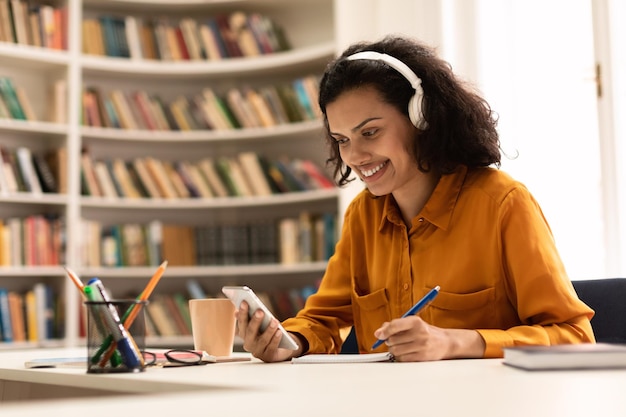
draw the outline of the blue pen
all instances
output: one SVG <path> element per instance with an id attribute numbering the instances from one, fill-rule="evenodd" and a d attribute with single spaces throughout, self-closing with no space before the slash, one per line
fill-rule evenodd
<path id="1" fill-rule="evenodd" d="M 438 295 L 440 288 L 441 287 L 437 286 L 432 289 L 421 299 L 402 316 L 402 318 L 408 317 L 408 316 L 417 314 L 425 307 Z M 373 350 L 380 346 L 385 340 L 377 340 L 372 347 L 371 350 Z"/>

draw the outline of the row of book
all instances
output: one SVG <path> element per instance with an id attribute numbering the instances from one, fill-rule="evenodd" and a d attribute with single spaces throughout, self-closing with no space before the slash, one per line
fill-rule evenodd
<path id="1" fill-rule="evenodd" d="M 0 342 L 39 342 L 47 340 L 63 338 L 64 332 L 64 319 L 63 310 L 57 295 L 52 287 L 43 283 L 36 283 L 33 287 L 24 293 L 0 287 Z"/>
<path id="2" fill-rule="evenodd" d="M 266 196 L 283 193 L 333 188 L 334 185 L 321 169 L 310 160 L 295 158 L 290 159 L 284 158 L 271 159 L 252 151 L 243 151 L 234 156 L 207 157 L 197 161 L 184 160 L 172 162 L 151 157 L 139 157 L 126 161 L 121 158 L 102 160 L 93 158 L 86 150 L 81 157 L 81 193 L 86 196 L 110 198 L 160 198 L 169 199 Z"/>
<path id="3" fill-rule="evenodd" d="M 82 100 L 82 124 L 86 126 L 140 130 L 172 130 L 176 131 L 209 130 L 227 130 L 243 128 L 258 128 L 319 119 L 320 113 L 317 105 L 318 85 L 317 77 L 311 75 L 295 79 L 291 82 L 277 85 L 268 85 L 257 89 L 249 87 L 234 87 L 229 89 L 221 96 L 208 87 L 201 88 L 194 96 L 179 95 L 168 103 L 157 94 L 150 94 L 143 90 L 127 91 L 116 89 L 106 92 L 97 87 L 89 87 L 84 90 Z"/>
<path id="4" fill-rule="evenodd" d="M 104 15 L 97 17 L 84 19 L 82 24 L 83 44 L 82 49 L 85 54 L 126 58 L 171 61 L 200 60 L 218 60 L 229 58 L 255 56 L 283 51 L 290 49 L 290 45 L 282 28 L 268 17 L 258 13 L 245 13 L 240 11 L 199 18 L 185 17 L 178 20 L 170 17 L 144 18 L 134 16 Z"/>
<path id="5" fill-rule="evenodd" d="M 0 220 L 0 266 L 35 266 L 58 265 L 63 264 L 65 257 L 65 242 L 64 221 L 61 216 L 50 214 L 41 215 L 37 214 L 24 217 L 11 217 Z"/>
<path id="6" fill-rule="evenodd" d="M 58 7 L 25 0 L 0 0 L 0 42 L 6 42 L 62 50 L 67 50 L 67 6 Z"/>
<path id="7" fill-rule="evenodd" d="M 311 213 L 304 211 L 297 217 L 288 217 L 272 220 L 190 226 L 191 225 L 169 224 L 156 220 L 144 224 L 132 223 L 105 225 L 98 221 L 83 219 L 81 225 L 81 257 L 84 265 L 94 267 L 157 266 L 167 259 L 169 266 L 204 266 L 262 264 L 290 264 L 315 261 L 326 261 L 333 253 L 337 235 L 336 215 L 329 213 Z"/>
<path id="8" fill-rule="evenodd" d="M 14 149 L 0 145 L 0 195 L 4 195 L 19 192 L 28 192 L 36 194 L 47 193 L 65 193 L 67 185 L 67 158 L 65 148 L 34 152 L 30 148 L 21 146 Z"/>

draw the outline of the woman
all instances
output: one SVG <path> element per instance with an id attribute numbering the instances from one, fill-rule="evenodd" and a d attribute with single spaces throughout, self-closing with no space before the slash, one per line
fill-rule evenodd
<path id="1" fill-rule="evenodd" d="M 308 353 L 339 353 L 346 330 L 354 325 L 360 352 L 369 352 L 376 339 L 386 340 L 376 351 L 388 349 L 398 361 L 422 361 L 455 358 L 502 357 L 503 347 L 515 345 L 595 342 L 589 320 L 594 312 L 578 299 L 556 249 L 551 232 L 539 206 L 525 186 L 498 169 L 500 165 L 500 149 L 495 116 L 484 99 L 460 82 L 448 66 L 430 49 L 408 38 L 388 37 L 378 42 L 353 44 L 327 68 L 321 80 L 319 101 L 331 150 L 329 159 L 340 185 L 346 184 L 352 171 L 367 185 L 346 210 L 341 236 L 317 293 L 308 299 L 302 311 L 282 324 L 300 342 L 297 351 L 276 348 L 281 337 L 275 321 L 265 332 L 259 332 L 260 310 L 248 321 L 246 304 L 238 311 L 238 330 L 246 350 L 266 362 L 280 361 Z M 437 285 L 441 288 L 438 297 L 418 315 L 400 318 L 415 302 Z"/>

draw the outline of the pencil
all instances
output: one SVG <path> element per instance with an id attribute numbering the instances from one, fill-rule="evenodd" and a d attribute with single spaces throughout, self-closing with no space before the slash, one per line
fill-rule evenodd
<path id="1" fill-rule="evenodd" d="M 69 268 L 68 267 L 64 267 L 69 277 L 78 289 L 82 296 L 84 297 L 84 286 L 82 282 L 74 272 Z"/>
<path id="2" fill-rule="evenodd" d="M 151 294 L 161 278 L 164 273 L 168 263 L 167 261 L 164 261 L 159 267 L 150 280 L 144 289 L 137 298 L 137 301 L 143 302 L 147 300 Z M 135 319 L 141 308 L 141 303 L 137 303 L 132 306 L 130 310 L 127 310 L 122 319 L 125 327 L 128 328 L 131 326 Z"/>
<path id="3" fill-rule="evenodd" d="M 141 302 L 145 302 L 149 297 L 164 273 L 167 266 L 168 262 L 164 261 L 158 268 L 144 289 L 136 299 L 139 303 L 134 304 L 128 309 L 127 309 L 122 318 L 124 328 L 129 329 L 136 318 L 142 306 Z M 108 349 L 102 358 L 100 365 L 104 366 L 116 349 L 116 343 L 111 336 L 104 341 L 103 346 L 108 346 Z"/>

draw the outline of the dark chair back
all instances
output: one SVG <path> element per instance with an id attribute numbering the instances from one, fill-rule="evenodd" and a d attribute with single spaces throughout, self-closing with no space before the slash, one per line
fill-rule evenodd
<path id="1" fill-rule="evenodd" d="M 352 354 L 359 353 L 358 344 L 356 337 L 356 332 L 355 334 L 354 328 L 352 328 L 349 334 L 344 342 L 340 353 L 345 354 Z"/>
<path id="2" fill-rule="evenodd" d="M 580 280 L 572 281 L 579 298 L 595 311 L 595 314 L 591 321 L 591 323 L 597 342 L 614 343 L 626 343 L 626 278 L 608 278 L 604 279 Z"/>

